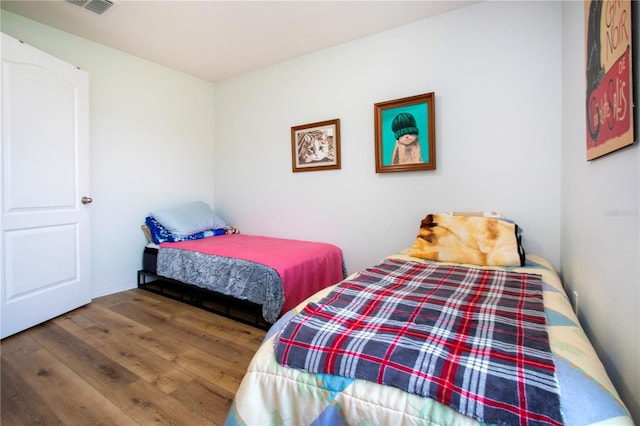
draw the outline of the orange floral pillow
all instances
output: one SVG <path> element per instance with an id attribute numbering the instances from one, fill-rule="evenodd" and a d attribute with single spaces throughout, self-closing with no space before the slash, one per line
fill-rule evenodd
<path id="1" fill-rule="evenodd" d="M 522 247 L 517 224 L 498 218 L 475 216 L 460 216 L 445 214 L 429 214 L 421 221 L 420 230 L 410 250 L 410 256 L 431 260 L 479 265 L 484 266 L 522 266 L 524 262 L 524 251 Z"/>

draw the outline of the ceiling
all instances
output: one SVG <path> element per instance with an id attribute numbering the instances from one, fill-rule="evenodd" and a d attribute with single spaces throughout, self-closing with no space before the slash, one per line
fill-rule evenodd
<path id="1" fill-rule="evenodd" d="M 16 14 L 81 37 L 212 82 L 231 77 L 306 54 L 407 24 L 472 4 L 478 1 L 447 0 L 441 1 L 364 1 L 291 1 L 135 0 L 118 0 L 101 15 L 64 0 L 1 0 L 1 8 Z"/>

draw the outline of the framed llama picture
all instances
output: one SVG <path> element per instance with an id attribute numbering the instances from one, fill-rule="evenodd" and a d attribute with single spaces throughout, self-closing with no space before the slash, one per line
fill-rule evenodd
<path id="1" fill-rule="evenodd" d="M 427 170 L 436 170 L 435 112 L 435 94 L 432 92 L 424 94 L 384 102 L 376 103 L 374 107 L 375 139 L 376 173 Z"/>
<path id="2" fill-rule="evenodd" d="M 292 171 L 297 172 L 335 169 L 341 169 L 340 150 L 340 119 L 334 119 L 325 121 L 291 127 L 292 161 Z"/>
<path id="3" fill-rule="evenodd" d="M 594 159 L 634 143 L 634 113 L 632 59 L 632 2 L 628 0 L 612 0 L 596 1 L 586 0 L 585 4 L 586 104 L 586 142 L 587 160 Z"/>

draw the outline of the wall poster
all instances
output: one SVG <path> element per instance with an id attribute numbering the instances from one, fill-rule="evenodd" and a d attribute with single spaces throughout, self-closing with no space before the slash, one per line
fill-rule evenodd
<path id="1" fill-rule="evenodd" d="M 586 112 L 587 134 L 587 161 L 634 143 L 632 64 L 631 50 L 632 30 L 631 0 L 586 0 L 585 5 L 586 71 Z"/>

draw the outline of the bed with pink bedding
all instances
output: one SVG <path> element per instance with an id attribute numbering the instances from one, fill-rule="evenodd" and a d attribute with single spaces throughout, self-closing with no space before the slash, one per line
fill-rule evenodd
<path id="1" fill-rule="evenodd" d="M 166 278 L 261 306 L 262 318 L 271 325 L 285 312 L 316 292 L 343 279 L 344 273 L 342 252 L 338 247 L 326 243 L 240 234 L 226 234 L 193 240 L 160 243 L 158 248 L 155 270 L 151 272 L 162 278 Z"/>
<path id="2" fill-rule="evenodd" d="M 149 213 L 142 228 L 149 244 L 144 250 L 142 268 L 138 273 L 138 287 L 153 291 L 240 320 L 236 315 L 230 314 L 231 303 L 227 303 L 223 310 L 205 305 L 204 299 L 216 299 L 254 308 L 260 311 L 256 317 L 256 325 L 264 327 L 273 324 L 280 316 L 314 293 L 343 279 L 345 275 L 341 249 L 328 243 L 242 234 L 237 228 L 230 226 L 204 201 L 196 201 L 188 203 L 155 210 Z"/>

